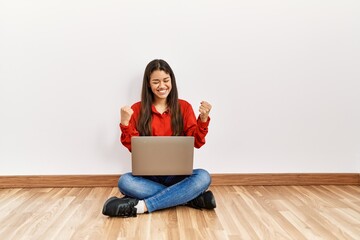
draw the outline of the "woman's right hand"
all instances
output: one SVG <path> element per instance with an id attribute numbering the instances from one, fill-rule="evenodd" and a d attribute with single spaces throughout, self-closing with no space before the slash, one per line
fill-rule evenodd
<path id="1" fill-rule="evenodd" d="M 121 124 L 125 126 L 128 126 L 132 115 L 134 112 L 131 107 L 127 106 L 125 106 L 121 108 L 120 113 L 121 120 Z"/>

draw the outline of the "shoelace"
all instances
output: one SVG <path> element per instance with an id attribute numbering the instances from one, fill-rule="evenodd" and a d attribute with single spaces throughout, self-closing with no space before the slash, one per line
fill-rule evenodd
<path id="1" fill-rule="evenodd" d="M 128 202 L 130 203 L 126 203 L 126 205 L 119 204 L 117 208 L 116 215 L 119 216 L 136 216 L 136 209 L 134 207 L 134 203 Z"/>

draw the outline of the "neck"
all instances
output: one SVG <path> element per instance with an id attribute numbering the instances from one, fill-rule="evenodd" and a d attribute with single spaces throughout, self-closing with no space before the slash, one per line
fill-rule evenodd
<path id="1" fill-rule="evenodd" d="M 155 106 L 159 106 L 166 107 L 167 106 L 167 102 L 166 99 L 155 99 L 153 103 Z"/>
<path id="2" fill-rule="evenodd" d="M 159 99 L 153 102 L 153 103 L 157 111 L 161 114 L 165 112 L 167 110 L 167 106 L 166 99 Z"/>

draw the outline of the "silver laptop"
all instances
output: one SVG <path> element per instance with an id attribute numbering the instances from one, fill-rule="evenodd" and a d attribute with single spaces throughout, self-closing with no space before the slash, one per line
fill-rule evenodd
<path id="1" fill-rule="evenodd" d="M 131 138 L 132 175 L 140 176 L 153 175 L 151 176 L 168 175 L 191 175 L 193 170 L 194 141 L 194 137 L 182 136 L 140 136 Z"/>

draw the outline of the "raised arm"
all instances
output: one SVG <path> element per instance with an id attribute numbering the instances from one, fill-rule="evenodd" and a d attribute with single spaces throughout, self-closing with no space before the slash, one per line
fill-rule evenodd
<path id="1" fill-rule="evenodd" d="M 184 120 L 184 132 L 186 136 L 194 136 L 195 138 L 195 148 L 199 148 L 205 144 L 205 138 L 208 132 L 208 128 L 210 120 L 209 113 L 211 109 L 211 105 L 209 103 L 202 101 L 199 110 L 200 114 L 197 120 L 195 114 L 191 105 L 186 102 L 182 104 L 182 109 Z"/>
<path id="2" fill-rule="evenodd" d="M 126 106 L 122 107 L 120 111 L 120 123 L 121 135 L 120 140 L 123 145 L 131 152 L 131 137 L 134 136 L 139 136 L 139 133 L 136 128 L 136 120 L 138 116 L 138 112 L 136 107 L 132 106 L 133 107 Z"/>

